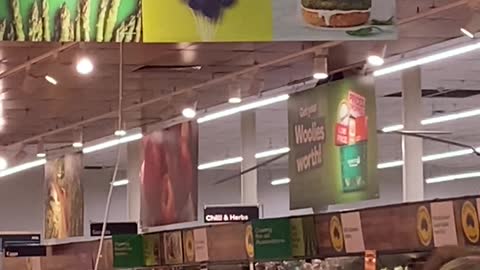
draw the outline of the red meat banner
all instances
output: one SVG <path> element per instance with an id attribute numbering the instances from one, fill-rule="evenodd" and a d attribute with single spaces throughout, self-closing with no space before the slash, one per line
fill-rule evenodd
<path id="1" fill-rule="evenodd" d="M 142 197 L 141 214 L 142 225 L 148 227 L 165 225 L 177 223 L 195 221 L 197 218 L 197 189 L 198 137 L 198 128 L 195 122 L 189 122 L 174 126 L 165 130 L 154 132 L 144 138 L 143 144 L 144 148 L 144 160 L 141 172 Z"/>

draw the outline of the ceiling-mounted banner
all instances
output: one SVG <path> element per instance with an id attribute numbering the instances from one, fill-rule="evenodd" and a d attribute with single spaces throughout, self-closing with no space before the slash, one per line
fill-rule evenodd
<path id="1" fill-rule="evenodd" d="M 289 146 L 291 150 L 289 157 L 290 197 L 290 209 L 312 208 L 317 209 L 330 204 L 347 203 L 376 198 L 378 197 L 378 183 L 376 177 L 377 150 L 376 115 L 375 94 L 372 77 L 358 77 L 325 84 L 310 90 L 302 92 L 291 97 L 288 104 L 289 130 Z"/>
<path id="2" fill-rule="evenodd" d="M 47 161 L 45 168 L 45 190 L 46 194 L 45 205 L 45 239 L 62 239 L 72 237 L 83 236 L 84 199 L 82 186 L 80 177 L 83 170 L 82 159 L 82 154 L 72 154 L 56 159 Z"/>
<path id="3" fill-rule="evenodd" d="M 208 1 L 198 0 L 143 0 L 144 26 L 144 42 L 229 42 L 331 40 L 362 40 L 369 39 L 384 40 L 396 38 L 395 17 L 395 0 L 212 0 Z"/>
<path id="4" fill-rule="evenodd" d="M 193 121 L 180 124 L 161 131 L 157 131 L 145 136 L 143 142 L 144 160 L 141 172 L 141 215 L 142 225 L 146 227 L 151 227 L 184 222 L 197 221 L 197 195 L 198 187 L 197 180 L 198 146 L 198 125 Z"/>
<path id="5" fill-rule="evenodd" d="M 141 0 L 0 0 L 0 40 L 13 41 L 54 42 L 84 41 L 91 42 L 142 42 L 142 15 Z"/>

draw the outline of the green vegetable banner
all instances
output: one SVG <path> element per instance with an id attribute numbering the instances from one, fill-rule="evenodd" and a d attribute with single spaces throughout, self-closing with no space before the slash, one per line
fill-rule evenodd
<path id="1" fill-rule="evenodd" d="M 64 42 L 75 41 L 98 42 L 142 42 L 142 13 L 141 0 L 0 0 L 0 40 L 11 41 L 53 42 L 57 41 Z"/>
<path id="2" fill-rule="evenodd" d="M 378 185 L 376 177 L 377 149 L 375 94 L 372 77 L 360 77 L 331 83 L 294 95 L 289 101 L 289 144 L 291 151 L 289 157 L 289 176 L 292 181 L 290 185 L 290 209 L 311 208 L 318 209 L 330 204 L 349 203 L 378 197 Z"/>

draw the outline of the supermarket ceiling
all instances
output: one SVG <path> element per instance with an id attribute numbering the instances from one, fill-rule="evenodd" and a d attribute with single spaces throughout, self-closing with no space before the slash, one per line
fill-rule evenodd
<path id="1" fill-rule="evenodd" d="M 312 72 L 313 48 L 329 48 L 329 71 L 340 71 L 355 68 L 362 69 L 367 51 L 376 44 L 372 42 L 321 43 L 317 42 L 290 42 L 284 43 L 174 44 L 124 44 L 124 108 L 130 108 L 125 114 L 127 128 L 140 127 L 170 119 L 179 115 L 182 107 L 196 99 L 200 110 L 225 103 L 228 98 L 228 84 L 241 83 L 244 96 L 254 96 L 272 89 L 309 79 Z M 36 139 L 42 135 L 44 142 L 56 145 L 71 144 L 72 132 L 69 127 L 82 121 L 85 142 L 111 134 L 115 128 L 119 81 L 119 44 L 75 44 L 38 62 L 36 58 L 62 45 L 5 42 L 0 44 L 0 92 L 5 123 L 0 132 L 0 144 L 7 151 L 14 151 L 21 143 L 36 144 Z M 461 36 L 458 28 L 466 23 L 470 9 L 465 5 L 466 1 L 450 0 L 398 0 L 397 5 L 399 22 L 399 40 L 388 42 L 388 56 L 396 56 Z M 429 66 L 423 70 L 424 88 L 433 90 L 446 89 L 480 90 L 480 82 L 475 74 L 480 68 L 480 54 L 473 53 L 442 64 Z M 201 162 L 214 160 L 239 152 L 239 121 L 228 119 L 205 124 L 201 131 Z M 279 104 L 259 111 L 258 117 L 259 149 L 286 145 L 286 105 Z M 395 75 L 377 80 L 379 127 L 400 121 L 399 97 L 383 97 L 401 91 L 399 77 Z M 466 98 L 425 98 L 424 110 L 426 116 L 441 112 L 449 112 L 473 107 L 480 102 L 478 96 Z M 391 160 L 400 158 L 399 138 L 389 135 L 380 137 L 380 160 Z M 456 131 L 451 137 L 474 143 L 479 141 L 474 129 L 467 127 L 476 120 L 469 120 L 448 127 Z M 75 61 L 86 53 L 94 60 L 95 70 L 90 76 L 82 76 L 75 72 Z M 52 76 L 59 82 L 53 86 L 43 78 L 47 75 Z M 435 145 L 425 151 L 439 152 L 444 147 Z M 153 99 L 158 101 L 145 106 L 140 105 Z M 36 62 L 17 70 L 28 61 Z M 213 85 L 212 80 L 220 82 Z M 461 166 L 472 165 L 467 162 Z M 208 144 L 215 144 L 214 149 Z"/>

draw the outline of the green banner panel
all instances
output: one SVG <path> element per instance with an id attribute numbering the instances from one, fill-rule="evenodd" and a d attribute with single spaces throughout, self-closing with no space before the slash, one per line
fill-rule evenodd
<path id="1" fill-rule="evenodd" d="M 254 239 L 255 260 L 278 260 L 287 259 L 292 257 L 291 233 L 290 220 L 288 219 L 275 219 L 271 220 L 258 220 L 253 222 Z"/>
<path id="2" fill-rule="evenodd" d="M 144 258 L 144 252 L 143 235 L 113 235 L 112 238 L 113 244 L 114 264 L 114 268 L 129 268 L 142 267 L 145 265 Z"/>
<path id="3" fill-rule="evenodd" d="M 0 0 L 0 40 L 43 42 L 54 42 L 59 41 L 63 42 L 76 41 L 99 42 L 142 42 L 142 15 L 141 0 Z"/>

